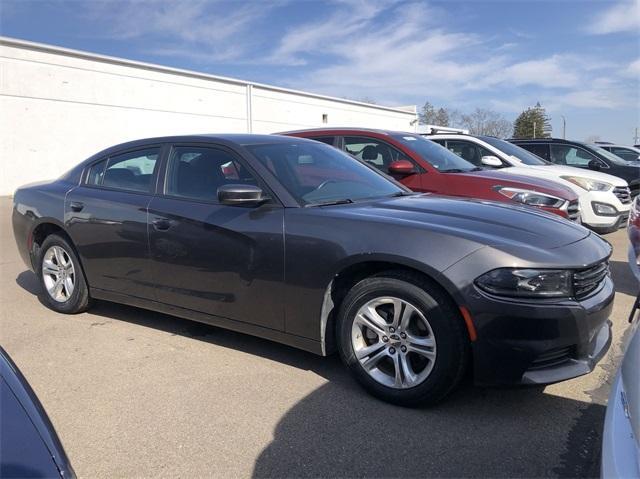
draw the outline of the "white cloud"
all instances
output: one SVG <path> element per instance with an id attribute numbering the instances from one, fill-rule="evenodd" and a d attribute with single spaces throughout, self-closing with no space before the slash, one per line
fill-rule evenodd
<path id="1" fill-rule="evenodd" d="M 629 64 L 626 70 L 626 74 L 637 79 L 640 79 L 640 58 L 639 58 Z M 637 81 L 640 83 L 640 80 Z"/>
<path id="2" fill-rule="evenodd" d="M 314 22 L 310 22 L 289 31 L 283 36 L 278 45 L 266 61 L 270 63 L 297 65 L 308 63 L 302 56 L 306 53 L 315 52 L 327 47 L 331 51 L 335 52 L 337 43 L 361 32 L 367 27 L 376 16 L 389 7 L 394 5 L 399 0 L 360 0 L 352 2 L 334 2 L 339 6 L 329 18 Z"/>
<path id="3" fill-rule="evenodd" d="M 179 57 L 183 56 L 203 62 L 224 61 L 242 57 L 249 45 L 250 31 L 252 24 L 264 18 L 275 8 L 283 4 L 283 0 L 267 2 L 231 2 L 223 0 L 113 0 L 81 3 L 85 16 L 91 20 L 100 22 L 111 27 L 102 34 L 112 38 L 123 40 L 134 40 L 144 38 L 152 38 L 157 46 L 146 51 L 159 55 Z"/>
<path id="4" fill-rule="evenodd" d="M 571 87 L 576 85 L 579 81 L 579 77 L 572 68 L 568 68 L 569 64 L 566 57 L 559 55 L 555 55 L 541 60 L 532 60 L 516 63 L 505 68 L 503 80 L 518 85 L 535 85 L 547 87 Z"/>
<path id="5" fill-rule="evenodd" d="M 215 63 L 248 64 L 258 67 L 275 67 L 284 72 L 280 84 L 300 89 L 350 98 L 368 97 L 385 104 L 430 101 L 466 110 L 478 106 L 490 106 L 505 112 L 516 111 L 539 100 L 551 108 L 617 108 L 624 105 L 625 98 L 633 97 L 631 77 L 637 77 L 640 70 L 640 59 L 630 64 L 627 69 L 591 53 L 557 53 L 533 58 L 525 56 L 525 48 L 532 40 L 529 33 L 511 30 L 510 35 L 519 39 L 518 43 L 505 43 L 503 36 L 483 36 L 453 29 L 452 11 L 424 2 L 406 2 L 398 0 L 332 0 L 325 16 L 295 21 L 295 26 L 286 30 L 260 28 L 273 18 L 287 13 L 286 0 L 231 2 L 227 0 L 122 0 L 98 3 L 86 1 L 91 17 L 111 26 L 110 37 L 150 45 L 143 50 L 158 56 L 188 59 L 211 68 Z M 622 27 L 615 11 L 639 5 L 640 0 L 617 4 L 599 17 L 609 30 Z M 279 17 L 276 23 L 287 24 Z"/>
<path id="6" fill-rule="evenodd" d="M 626 0 L 618 2 L 613 6 L 593 17 L 591 24 L 587 27 L 587 31 L 594 34 L 606 34 L 622 32 L 630 32 L 638 34 L 640 31 L 640 0 Z"/>

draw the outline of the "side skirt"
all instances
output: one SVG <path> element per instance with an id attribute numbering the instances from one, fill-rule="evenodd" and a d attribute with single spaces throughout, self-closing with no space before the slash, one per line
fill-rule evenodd
<path id="1" fill-rule="evenodd" d="M 263 327 L 243 322 L 195 311 L 150 300 L 99 289 L 91 288 L 91 294 L 93 298 L 137 307 L 207 324 L 266 339 L 310 352 L 319 355 L 323 355 L 321 343 L 310 339 Z"/>

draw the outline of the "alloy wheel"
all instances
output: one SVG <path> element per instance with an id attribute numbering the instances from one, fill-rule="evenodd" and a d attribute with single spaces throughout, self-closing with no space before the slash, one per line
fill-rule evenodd
<path id="1" fill-rule="evenodd" d="M 386 386 L 397 389 L 405 389 L 420 385 L 430 374 L 436 361 L 436 341 L 431 327 L 428 321 L 419 309 L 407 301 L 394 297 L 377 297 L 368 302 L 359 309 L 353 322 L 351 336 L 352 344 L 355 355 L 363 369 L 376 381 Z"/>
<path id="2" fill-rule="evenodd" d="M 76 278 L 74 264 L 68 252 L 60 246 L 54 245 L 49 248 L 44 254 L 42 264 L 42 275 L 45 287 L 50 297 L 57 302 L 63 303 L 69 300 L 74 291 Z"/>

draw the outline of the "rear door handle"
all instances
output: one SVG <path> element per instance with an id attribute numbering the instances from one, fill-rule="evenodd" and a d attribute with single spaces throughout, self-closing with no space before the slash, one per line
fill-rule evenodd
<path id="1" fill-rule="evenodd" d="M 165 219 L 156 219 L 152 221 L 152 224 L 155 229 L 159 231 L 165 231 L 171 228 L 172 224 L 173 223 L 169 220 Z"/>
<path id="2" fill-rule="evenodd" d="M 72 211 L 76 212 L 80 212 L 84 207 L 84 205 L 82 202 L 72 201 L 70 203 L 70 207 Z"/>

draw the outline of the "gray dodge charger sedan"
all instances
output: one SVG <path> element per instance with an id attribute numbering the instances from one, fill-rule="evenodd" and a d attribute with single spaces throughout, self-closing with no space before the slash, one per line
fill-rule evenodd
<path id="1" fill-rule="evenodd" d="M 58 179 L 17 189 L 14 200 L 13 227 L 21 257 L 40 279 L 43 301 L 59 313 L 78 313 L 88 309 L 93 298 L 124 303 L 259 336 L 324 355 L 337 350 L 351 373 L 370 393 L 400 405 L 432 404 L 446 397 L 470 367 L 477 384 L 545 384 L 589 373 L 610 345 L 610 315 L 614 293 L 608 266 L 611 245 L 585 228 L 537 210 L 496 203 L 417 194 L 348 155 L 326 145 L 299 138 L 253 135 L 199 135 L 146 139 L 118 145 L 97 153 Z"/>

